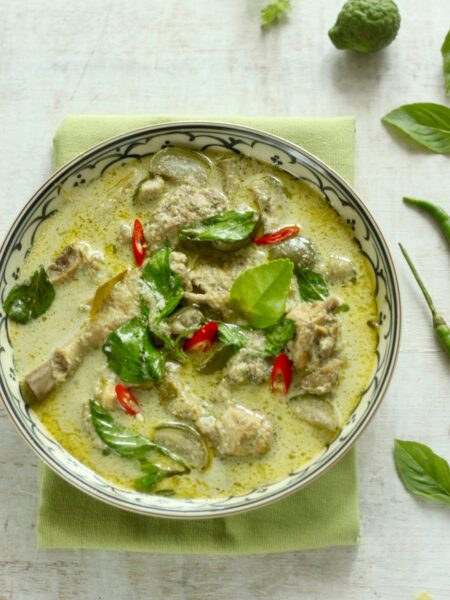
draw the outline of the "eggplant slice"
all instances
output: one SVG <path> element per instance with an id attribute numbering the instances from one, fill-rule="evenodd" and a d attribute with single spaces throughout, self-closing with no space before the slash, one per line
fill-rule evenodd
<path id="1" fill-rule="evenodd" d="M 165 179 L 173 181 L 177 183 L 186 183 L 197 186 L 204 186 L 207 182 L 210 172 L 212 164 L 209 158 L 199 152 L 177 147 L 170 147 L 157 152 L 152 159 L 151 170 L 154 175 L 159 175 Z"/>
<path id="2" fill-rule="evenodd" d="M 168 449 L 181 458 L 184 463 L 190 468 L 200 470 L 206 469 L 209 463 L 209 450 L 203 438 L 195 428 L 183 423 L 173 422 L 159 425 L 156 427 L 153 439 L 154 442 Z"/>
<path id="3" fill-rule="evenodd" d="M 339 427 L 339 421 L 337 413 L 333 404 L 327 400 L 315 398 L 302 397 L 296 396 L 291 399 L 291 408 L 297 418 L 301 419 L 316 427 L 324 428 L 334 433 Z"/>

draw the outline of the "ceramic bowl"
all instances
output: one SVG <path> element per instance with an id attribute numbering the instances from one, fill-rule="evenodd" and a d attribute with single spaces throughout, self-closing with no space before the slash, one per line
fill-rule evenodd
<path id="1" fill-rule="evenodd" d="M 71 484 L 100 500 L 124 509 L 161 517 L 182 518 L 202 518 L 233 514 L 263 506 L 302 488 L 324 473 L 346 453 L 365 428 L 380 404 L 394 367 L 400 337 L 400 306 L 398 285 L 391 256 L 379 228 L 367 208 L 348 184 L 328 166 L 299 146 L 265 132 L 230 124 L 207 122 L 178 122 L 158 125 L 123 134 L 98 145 L 75 158 L 51 176 L 26 204 L 13 224 L 0 250 L 0 388 L 7 411 L 25 439 L 47 465 Z M 182 499 L 141 494 L 133 490 L 118 488 L 82 464 L 63 448 L 43 427 L 32 409 L 22 400 L 15 369 L 8 320 L 1 311 L 6 295 L 19 278 L 22 264 L 41 224 L 57 210 L 62 201 L 59 192 L 61 184 L 76 186 L 93 180 L 114 164 L 149 155 L 169 145 L 177 145 L 200 150 L 210 148 L 238 153 L 275 165 L 317 189 L 351 228 L 373 270 L 380 325 L 376 367 L 371 380 L 358 405 L 336 439 L 308 464 L 283 479 L 253 490 L 245 495 L 218 499 Z"/>

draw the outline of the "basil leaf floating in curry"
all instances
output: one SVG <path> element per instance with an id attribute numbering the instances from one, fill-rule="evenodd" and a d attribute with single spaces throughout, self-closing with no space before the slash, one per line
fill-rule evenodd
<path id="1" fill-rule="evenodd" d="M 163 480 L 170 475 L 178 474 L 180 473 L 168 471 L 162 469 L 153 463 L 142 461 L 140 467 L 141 471 L 146 474 L 142 477 L 136 480 L 135 484 L 136 490 L 144 492 L 149 492 L 153 491 L 157 484 Z"/>
<path id="2" fill-rule="evenodd" d="M 232 286 L 230 293 L 230 305 L 245 318 L 252 327 L 259 328 L 265 328 L 276 323 L 284 313 L 289 292 L 293 271 L 293 263 L 287 259 L 277 259 L 246 270 L 237 277 Z"/>
<path id="3" fill-rule="evenodd" d="M 192 426 L 184 423 L 176 422 L 171 422 L 157 425 L 153 438 L 154 442 L 168 449 L 177 456 L 181 457 L 185 465 L 189 468 L 203 470 L 209 465 L 209 450 L 203 438 L 197 430 Z"/>
<path id="4" fill-rule="evenodd" d="M 147 323 L 138 317 L 134 317 L 109 334 L 102 348 L 108 360 L 108 365 L 124 382 L 140 384 L 149 381 L 158 381 L 163 378 L 165 370 L 164 359 L 160 351 L 155 348 L 151 341 Z"/>
<path id="5" fill-rule="evenodd" d="M 182 348 L 182 344 L 180 344 L 180 336 L 174 339 L 159 329 L 157 325 L 150 323 L 149 328 L 151 338 L 157 348 L 161 348 L 164 353 L 181 363 L 185 363 L 187 358 Z"/>
<path id="6" fill-rule="evenodd" d="M 241 349 L 247 344 L 247 338 L 246 331 L 243 327 L 230 323 L 219 322 L 217 339 L 207 351 L 190 353 L 190 360 L 194 367 L 199 373 L 206 374 L 211 374 L 223 369 L 231 358 Z"/>
<path id="7" fill-rule="evenodd" d="M 436 153 L 446 154 L 450 152 L 450 108 L 445 106 L 434 103 L 413 103 L 415 104 L 404 105 L 390 112 L 383 117 L 382 121 L 397 128 L 413 140 L 422 146 Z"/>
<path id="8" fill-rule="evenodd" d="M 93 426 L 97 434 L 105 444 L 123 457 L 132 458 L 143 459 L 149 450 L 154 447 L 151 441 L 138 433 L 133 432 L 127 429 L 114 420 L 110 413 L 107 411 L 97 402 L 90 400 L 89 405 L 90 414 Z"/>
<path id="9" fill-rule="evenodd" d="M 204 219 L 199 223 L 183 229 L 178 234 L 179 239 L 186 242 L 199 243 L 211 243 L 214 248 L 221 251 L 233 251 L 243 247 L 251 241 L 252 236 L 258 225 L 260 220 L 260 216 L 257 212 L 251 211 L 237 211 L 231 210 L 221 214 Z"/>
<path id="10" fill-rule="evenodd" d="M 450 506 L 450 467 L 447 461 L 433 452 L 428 446 L 414 441 L 409 441 L 395 440 L 394 444 L 394 454 L 395 462 L 399 476 L 407 490 L 412 493 L 436 501 L 446 504 Z"/>
<path id="11" fill-rule="evenodd" d="M 22 283 L 14 286 L 6 297 L 3 307 L 7 316 L 16 321 L 22 324 L 26 324 L 31 320 L 37 318 L 46 312 L 51 305 L 55 297 L 55 289 L 50 281 L 44 268 L 40 266 L 29 279 Z"/>
<path id="12" fill-rule="evenodd" d="M 230 323 L 218 322 L 218 340 L 225 345 L 232 346 L 238 350 L 244 347 L 247 343 L 247 337 L 246 330 L 242 327 L 236 324 Z"/>
<path id="13" fill-rule="evenodd" d="M 282 351 L 290 340 L 295 336 L 296 330 L 295 323 L 291 319 L 285 318 L 281 318 L 279 321 L 265 330 L 266 340 L 263 353 L 268 356 L 276 356 Z"/>
<path id="14" fill-rule="evenodd" d="M 153 441 L 140 434 L 129 429 L 123 426 L 114 419 L 110 413 L 106 410 L 97 401 L 89 400 L 89 408 L 93 426 L 100 439 L 110 448 L 123 457 L 145 460 L 148 452 L 153 451 L 177 463 L 184 464 L 183 458 L 163 445 Z"/>
<path id="15" fill-rule="evenodd" d="M 445 84 L 446 91 L 447 95 L 450 95 L 450 29 L 443 43 L 441 48 L 441 52 L 443 61 L 443 68 Z"/>
<path id="16" fill-rule="evenodd" d="M 182 298 L 184 293 L 184 288 L 179 275 L 171 270 L 170 263 L 170 246 L 164 245 L 147 261 L 144 267 L 141 278 L 144 283 L 148 286 L 153 297 L 154 305 L 151 310 L 156 312 L 156 322 L 160 322 L 165 317 L 172 313 L 178 305 Z"/>
<path id="17" fill-rule="evenodd" d="M 136 482 L 136 487 L 144 491 L 150 491 L 163 479 L 168 476 L 187 473 L 189 469 L 183 459 L 164 446 L 160 445 L 137 433 L 121 425 L 97 402 L 90 400 L 89 405 L 90 415 L 94 429 L 104 444 L 121 456 L 125 458 L 137 459 L 141 461 L 141 469 L 147 474 Z M 152 451 L 169 459 L 169 466 L 161 466 L 148 461 L 146 457 Z"/>
<path id="18" fill-rule="evenodd" d="M 306 302 L 313 302 L 317 300 L 323 300 L 329 296 L 329 292 L 327 284 L 322 275 L 309 269 L 303 268 L 298 268 L 295 272 L 298 282 L 299 291 L 302 299 Z"/>

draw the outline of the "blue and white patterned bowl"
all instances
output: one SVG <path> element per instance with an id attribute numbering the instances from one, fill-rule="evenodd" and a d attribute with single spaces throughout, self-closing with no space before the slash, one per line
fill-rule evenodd
<path id="1" fill-rule="evenodd" d="M 69 162 L 58 171 L 36 192 L 23 209 L 12 226 L 0 250 L 0 390 L 7 410 L 22 435 L 45 463 L 71 484 L 100 500 L 124 509 L 161 517 L 182 518 L 202 518 L 233 514 L 263 506 L 302 488 L 322 474 L 344 455 L 362 432 L 377 409 L 389 382 L 397 355 L 400 333 L 400 301 L 398 285 L 392 260 L 382 234 L 366 207 L 347 183 L 321 161 L 297 145 L 267 133 L 242 126 L 209 122 L 185 122 L 158 125 L 123 134 L 98 145 Z M 318 456 L 307 465 L 284 479 L 256 489 L 244 495 L 214 500 L 196 500 L 147 495 L 116 487 L 78 461 L 53 439 L 22 399 L 15 371 L 8 320 L 1 311 L 6 295 L 19 277 L 21 266 L 42 222 L 51 217 L 63 201 L 59 194 L 61 183 L 75 186 L 93 180 L 113 164 L 149 155 L 168 145 L 178 145 L 201 150 L 211 148 L 227 150 L 273 164 L 315 187 L 351 227 L 373 269 L 380 324 L 376 371 L 359 404 L 337 438 Z"/>

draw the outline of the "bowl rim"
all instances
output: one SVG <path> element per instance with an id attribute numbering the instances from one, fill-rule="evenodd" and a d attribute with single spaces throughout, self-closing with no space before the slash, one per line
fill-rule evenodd
<path id="1" fill-rule="evenodd" d="M 0 378 L 0 397 L 12 421 L 23 438 L 45 464 L 68 483 L 97 500 L 127 511 L 155 517 L 179 520 L 192 520 L 217 518 L 239 514 L 267 506 L 301 490 L 328 471 L 348 453 L 375 415 L 389 387 L 398 358 L 402 325 L 402 304 L 398 277 L 392 254 L 384 236 L 367 206 L 353 187 L 337 172 L 321 159 L 298 144 L 272 133 L 250 126 L 224 121 L 194 119 L 168 121 L 125 131 L 100 142 L 79 153 L 60 167 L 45 180 L 21 208 L 10 225 L 0 245 L 0 259 L 7 249 L 18 222 L 26 210 L 34 204 L 42 193 L 62 178 L 80 161 L 93 157 L 100 151 L 113 144 L 126 142 L 127 137 L 135 137 L 147 133 L 155 133 L 160 129 L 174 128 L 174 132 L 181 128 L 227 128 L 246 134 L 263 136 L 304 155 L 313 162 L 317 163 L 343 187 L 363 209 L 364 215 L 378 236 L 386 256 L 392 281 L 393 295 L 397 303 L 392 329 L 393 343 L 391 356 L 382 385 L 378 388 L 376 398 L 365 417 L 330 459 L 318 469 L 290 488 L 282 488 L 267 497 L 258 498 L 247 503 L 228 508 L 223 508 L 213 512 L 206 510 L 192 514 L 179 512 L 171 514 L 169 509 L 165 509 L 162 515 L 160 509 L 150 509 L 145 506 L 125 504 L 122 500 L 108 496 L 90 487 L 82 485 L 79 479 L 74 477 L 71 472 L 63 469 L 58 462 L 45 455 L 28 430 L 23 428 L 1 389 L 8 390 Z M 313 459 L 307 464 L 313 464 Z"/>

